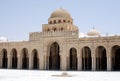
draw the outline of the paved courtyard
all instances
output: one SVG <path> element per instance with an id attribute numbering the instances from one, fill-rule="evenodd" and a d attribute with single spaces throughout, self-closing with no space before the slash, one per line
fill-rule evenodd
<path id="1" fill-rule="evenodd" d="M 120 72 L 97 72 L 81 71 L 67 71 L 68 75 L 72 75 L 70 77 L 68 76 L 69 77 L 65 76 L 67 77 L 63 76 L 65 77 L 59 76 L 52 76 L 55 75 L 60 75 L 65 71 L 48 71 L 32 70 L 8 70 L 0 69 L 0 81 L 116 81 L 120 80 Z"/>

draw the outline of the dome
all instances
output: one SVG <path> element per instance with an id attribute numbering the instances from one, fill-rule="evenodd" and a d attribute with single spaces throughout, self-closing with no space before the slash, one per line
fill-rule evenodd
<path id="1" fill-rule="evenodd" d="M 60 17 L 67 18 L 71 18 L 70 14 L 64 9 L 61 8 L 56 10 L 51 14 L 50 18 Z"/>
<path id="2" fill-rule="evenodd" d="M 90 32 L 87 33 L 88 36 L 100 36 L 100 33 L 98 31 L 93 28 Z"/>

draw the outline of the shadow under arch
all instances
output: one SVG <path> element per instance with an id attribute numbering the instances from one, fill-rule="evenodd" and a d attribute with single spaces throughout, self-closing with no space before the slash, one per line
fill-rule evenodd
<path id="1" fill-rule="evenodd" d="M 107 59 L 106 48 L 103 46 L 98 46 L 96 49 L 96 70 L 100 71 L 107 70 Z"/>
<path id="2" fill-rule="evenodd" d="M 82 49 L 82 70 L 91 70 L 92 68 L 92 61 L 91 50 L 88 46 L 84 46 Z"/>
<path id="3" fill-rule="evenodd" d="M 7 68 L 8 66 L 8 56 L 7 58 L 8 53 L 7 55 L 7 51 L 4 47 L 4 50 L 3 48 L 1 52 L 2 60 L 2 68 Z"/>
<path id="4" fill-rule="evenodd" d="M 120 46 L 118 45 L 114 45 L 111 50 L 111 55 L 112 53 L 111 57 L 112 55 L 112 70 L 115 71 L 120 71 Z"/>
<path id="5" fill-rule="evenodd" d="M 77 70 L 77 49 L 73 47 L 71 49 L 70 47 L 69 54 L 69 70 Z"/>
<path id="6" fill-rule="evenodd" d="M 17 51 L 14 47 L 11 51 L 11 54 L 12 66 L 13 69 L 17 69 L 18 58 L 17 57 Z"/>
<path id="7" fill-rule="evenodd" d="M 58 43 L 57 42 L 53 42 L 49 47 L 48 53 L 49 55 L 49 59 L 48 57 L 49 61 L 49 65 L 48 63 L 49 67 L 49 70 L 60 70 L 60 53 L 59 55 L 60 51 L 60 47 Z"/>

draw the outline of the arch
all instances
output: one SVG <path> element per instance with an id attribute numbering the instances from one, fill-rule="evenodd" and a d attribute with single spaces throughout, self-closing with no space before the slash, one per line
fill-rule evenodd
<path id="1" fill-rule="evenodd" d="M 64 28 L 59 29 L 62 31 L 64 31 Z"/>
<path id="2" fill-rule="evenodd" d="M 61 23 L 61 20 L 58 20 L 58 23 Z"/>
<path id="3" fill-rule="evenodd" d="M 2 49 L 1 56 L 2 54 L 2 68 L 7 68 L 8 63 L 7 50 L 6 49 Z"/>
<path id="4" fill-rule="evenodd" d="M 32 52 L 32 57 L 33 61 L 32 59 L 33 63 L 33 69 L 39 69 L 39 61 L 38 52 L 35 48 Z"/>
<path id="5" fill-rule="evenodd" d="M 47 29 L 47 32 L 51 31 L 49 30 L 51 29 Z"/>
<path id="6" fill-rule="evenodd" d="M 50 53 L 49 58 L 49 69 L 52 70 L 60 70 L 60 53 L 59 55 L 60 49 L 59 44 L 56 42 L 52 43 L 52 45 L 50 47 L 49 55 Z"/>
<path id="7" fill-rule="evenodd" d="M 14 47 L 11 52 L 12 58 L 11 57 L 12 63 L 12 68 L 15 68 L 16 70 L 17 66 L 17 62 L 18 60 L 17 55 L 17 51 Z"/>
<path id="8" fill-rule="evenodd" d="M 56 22 L 56 20 L 54 20 L 54 25 Z"/>
<path id="9" fill-rule="evenodd" d="M 112 56 L 111 54 L 112 58 L 112 70 L 116 71 L 120 71 L 120 46 L 116 45 L 112 47 Z"/>
<path id="10" fill-rule="evenodd" d="M 57 29 L 55 28 L 52 29 L 55 31 L 57 31 Z"/>
<path id="11" fill-rule="evenodd" d="M 28 52 L 27 48 L 23 48 L 22 51 L 22 69 L 28 69 L 29 67 L 29 61 Z"/>
<path id="12" fill-rule="evenodd" d="M 64 23 L 66 23 L 66 20 L 63 20 Z"/>
<path id="13" fill-rule="evenodd" d="M 77 70 L 77 52 L 76 48 L 72 47 L 69 51 L 70 55 L 69 53 L 69 66 L 70 70 Z"/>
<path id="14" fill-rule="evenodd" d="M 91 50 L 88 46 L 86 46 L 82 48 L 82 70 L 91 70 L 92 68 L 92 63 Z"/>
<path id="15" fill-rule="evenodd" d="M 105 47 L 101 46 L 98 46 L 96 49 L 96 70 L 107 70 L 107 57 L 106 54 L 107 56 L 106 51 Z"/>

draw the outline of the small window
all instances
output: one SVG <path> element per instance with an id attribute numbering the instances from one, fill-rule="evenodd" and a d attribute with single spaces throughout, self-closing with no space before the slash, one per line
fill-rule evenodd
<path id="1" fill-rule="evenodd" d="M 70 23 L 70 21 L 67 22 Z"/>
<path id="2" fill-rule="evenodd" d="M 60 23 L 61 23 L 61 20 L 57 21 Z"/>
<path id="3" fill-rule="evenodd" d="M 54 20 L 54 23 L 56 23 L 56 20 Z"/>
<path id="4" fill-rule="evenodd" d="M 50 29 L 47 29 L 47 31 L 50 31 Z"/>
<path id="5" fill-rule="evenodd" d="M 49 24 L 52 24 L 52 21 L 50 21 Z"/>
<path id="6" fill-rule="evenodd" d="M 55 28 L 52 30 L 56 31 L 58 29 Z"/>
<path id="7" fill-rule="evenodd" d="M 67 20 L 63 20 L 64 24 L 66 21 Z"/>
<path id="8" fill-rule="evenodd" d="M 61 28 L 61 32 L 62 31 L 65 29 Z"/>

